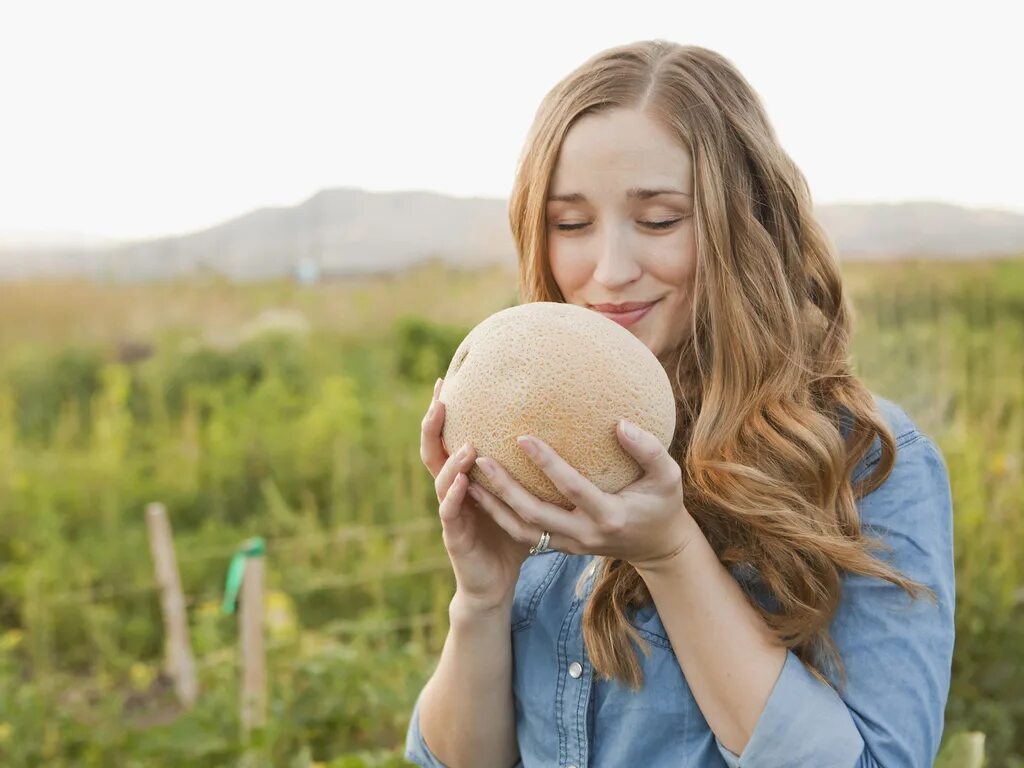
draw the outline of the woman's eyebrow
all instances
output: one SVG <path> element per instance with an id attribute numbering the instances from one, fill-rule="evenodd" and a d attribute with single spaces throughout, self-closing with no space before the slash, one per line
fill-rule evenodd
<path id="1" fill-rule="evenodd" d="M 678 195 L 692 197 L 692 195 L 675 189 L 667 188 L 656 188 L 652 189 L 646 188 L 633 187 L 626 190 L 626 197 L 630 199 L 635 199 L 646 200 L 661 195 Z M 582 193 L 569 193 L 567 194 L 552 194 L 547 199 L 548 202 L 558 202 L 581 203 L 587 202 L 587 198 Z"/>

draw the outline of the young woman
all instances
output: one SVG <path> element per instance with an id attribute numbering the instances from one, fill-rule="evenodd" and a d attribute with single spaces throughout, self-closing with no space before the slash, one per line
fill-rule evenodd
<path id="1" fill-rule="evenodd" d="M 466 481 L 473 462 L 489 471 L 470 445 L 450 457 L 439 440 L 445 412 L 436 395 L 422 426 L 421 457 L 436 481 L 444 541 L 456 578 L 449 631 L 437 668 L 416 702 L 408 731 L 406 757 L 421 766 L 718 767 L 931 766 L 940 742 L 954 640 L 954 589 L 951 494 L 943 455 L 899 406 L 868 391 L 849 368 L 851 313 L 833 246 L 815 220 L 805 179 L 778 142 L 757 95 L 729 61 L 713 51 L 658 40 L 601 51 L 557 84 L 542 102 L 524 149 L 510 203 L 510 222 L 520 256 L 520 295 L 524 301 L 564 301 L 592 308 L 625 325 L 659 357 L 673 384 L 679 409 L 677 433 L 668 452 L 651 434 L 616 431 L 623 447 L 645 470 L 644 478 L 615 495 L 602 493 L 540 441 L 520 440 L 523 448 L 576 507 L 572 512 L 537 500 L 491 460 L 497 496 Z M 642 309 L 615 313 L 607 305 L 635 305 Z"/>

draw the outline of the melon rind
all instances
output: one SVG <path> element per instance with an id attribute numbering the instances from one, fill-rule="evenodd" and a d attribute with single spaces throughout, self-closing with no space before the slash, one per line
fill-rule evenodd
<path id="1" fill-rule="evenodd" d="M 642 477 L 642 467 L 623 449 L 614 431 L 619 418 L 627 419 L 653 435 L 668 449 L 675 431 L 676 409 L 671 384 L 662 364 L 646 345 L 627 329 L 595 311 L 577 305 L 555 302 L 534 302 L 504 309 L 483 320 L 465 336 L 450 361 L 438 399 L 446 404 L 442 440 L 449 453 L 469 441 L 481 456 L 491 457 L 502 465 L 524 488 L 539 499 L 571 511 L 574 506 L 516 444 L 517 435 L 534 435 L 555 450 L 564 460 L 603 491 L 614 494 Z M 477 466 L 471 467 L 469 478 L 494 493 L 498 491 Z"/>

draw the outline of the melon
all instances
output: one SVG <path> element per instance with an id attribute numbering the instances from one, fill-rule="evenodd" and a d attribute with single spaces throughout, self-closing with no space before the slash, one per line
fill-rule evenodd
<path id="1" fill-rule="evenodd" d="M 642 341 L 625 328 L 596 311 L 566 302 L 532 302 L 500 310 L 483 320 L 464 337 L 449 363 L 438 398 L 446 405 L 441 441 L 450 454 L 469 441 L 479 456 L 491 457 L 535 497 L 570 511 L 574 506 L 516 444 L 517 435 L 533 435 L 548 445 L 571 466 L 604 492 L 615 493 L 642 477 L 643 469 L 618 441 L 615 425 L 624 418 L 655 436 L 668 449 L 675 431 L 676 410 L 672 388 L 664 367 Z M 474 464 L 468 478 L 496 494 L 496 487 Z"/>

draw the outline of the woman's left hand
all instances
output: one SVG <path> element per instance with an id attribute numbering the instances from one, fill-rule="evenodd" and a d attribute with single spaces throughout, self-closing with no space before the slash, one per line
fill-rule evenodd
<path id="1" fill-rule="evenodd" d="M 638 570 L 651 568 L 678 555 L 700 530 L 685 508 L 680 468 L 657 438 L 635 426 L 636 439 L 630 438 L 623 429 L 628 422 L 620 421 L 616 431 L 620 444 L 642 467 L 645 476 L 615 494 L 603 492 L 562 459 L 552 448 L 536 438 L 524 436 L 517 439 L 520 447 L 568 500 L 576 506 L 570 511 L 538 499 L 519 484 L 497 461 L 482 457 L 476 462 L 498 491 L 498 498 L 475 482 L 470 484 L 470 492 L 486 512 L 512 537 L 523 544 L 537 545 L 544 530 L 550 533 L 549 547 L 570 554 L 595 554 L 628 561 Z"/>

